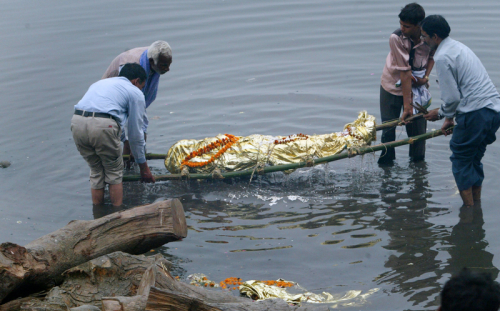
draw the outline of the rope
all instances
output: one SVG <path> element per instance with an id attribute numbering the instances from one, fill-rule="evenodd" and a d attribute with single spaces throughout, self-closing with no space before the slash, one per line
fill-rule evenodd
<path id="1" fill-rule="evenodd" d="M 313 158 L 310 158 L 306 160 L 306 167 L 313 167 L 315 163 Z"/>
<path id="2" fill-rule="evenodd" d="M 360 154 L 360 152 L 359 148 L 353 147 L 347 149 L 349 159 L 350 158 L 354 157 Z"/>
<path id="3" fill-rule="evenodd" d="M 256 170 L 257 174 L 261 175 L 265 174 L 264 167 L 266 166 L 262 163 L 260 163 L 256 166 Z"/>

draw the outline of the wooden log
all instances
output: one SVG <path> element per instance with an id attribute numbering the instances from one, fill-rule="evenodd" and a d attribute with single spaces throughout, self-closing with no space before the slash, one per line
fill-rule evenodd
<path id="1" fill-rule="evenodd" d="M 153 287 L 150 292 L 147 302 L 145 310 L 149 311 L 160 310 L 183 311 L 191 310 L 208 311 L 222 311 L 221 309 L 213 307 L 203 302 L 202 300 L 190 297 L 182 294 L 176 293 L 166 290 L 161 290 Z"/>
<path id="2" fill-rule="evenodd" d="M 14 300 L 2 305 L 0 305 L 0 311 L 16 311 L 21 310 L 21 306 L 25 303 L 36 300 L 32 297 L 26 297 Z M 41 301 L 41 299 L 37 300 L 40 301 Z"/>
<path id="3" fill-rule="evenodd" d="M 143 283 L 149 284 L 148 279 L 148 272 L 155 264 L 170 268 L 171 264 L 163 256 L 158 254 L 154 256 L 132 255 L 121 252 L 116 252 L 92 260 L 72 268 L 63 273 L 64 280 L 62 284 L 51 289 L 43 301 L 29 301 L 22 305 L 22 309 L 36 311 L 53 308 L 57 306 L 63 306 L 72 310 L 88 308 L 95 308 L 106 311 L 112 310 L 135 311 L 144 310 L 146 304 L 145 287 Z"/>
<path id="4" fill-rule="evenodd" d="M 315 304 L 303 304 L 303 306 L 296 306 L 290 305 L 282 299 L 271 299 L 260 301 L 254 301 L 247 299 L 237 302 L 228 303 L 212 302 L 208 302 L 204 300 L 191 297 L 182 293 L 152 287 L 149 295 L 145 310 L 148 311 L 158 311 L 162 310 L 181 311 L 197 310 L 204 311 L 293 311 L 326 311 L 330 310 L 328 306 Z"/>
<path id="5" fill-rule="evenodd" d="M 255 302 L 246 297 L 238 297 L 226 292 L 190 285 L 174 279 L 169 272 L 172 266 L 162 255 L 150 256 L 136 256 L 120 252 L 116 252 L 95 259 L 70 269 L 63 273 L 64 281 L 61 285 L 52 289 L 43 300 L 31 300 L 23 303 L 20 309 L 7 309 L 11 311 L 18 310 L 32 311 L 49 310 L 92 311 L 96 310 L 109 311 L 179 310 L 265 311 L 312 310 L 328 310 L 327 305 L 305 304 L 301 307 L 292 306 L 280 299 L 273 299 Z"/>
<path id="6" fill-rule="evenodd" d="M 159 288 L 164 289 L 170 292 L 186 296 L 195 301 L 214 302 L 235 302 L 242 303 L 248 301 L 248 299 L 234 296 L 230 294 L 194 286 L 175 280 L 170 273 L 171 264 L 162 257 L 158 255 L 154 263 L 145 272 L 137 291 L 137 295 L 130 297 L 122 297 L 118 296 L 102 298 L 102 311 L 141 311 L 145 310 L 147 301 L 152 288 Z M 205 310 L 195 308 L 185 310 Z M 195 303 L 190 306 L 197 306 Z M 160 310 L 170 310 L 168 308 Z"/>
<path id="7" fill-rule="evenodd" d="M 4 243 L 0 245 L 0 302 L 8 301 L 32 291 L 49 288 L 62 282 L 62 272 L 87 261 L 117 251 L 121 251 L 133 254 L 140 254 L 169 242 L 179 240 L 187 236 L 187 228 L 182 205 L 178 199 L 173 199 L 142 206 L 108 215 L 99 219 L 88 221 L 73 221 L 63 228 L 36 240 L 23 247 L 12 243 Z"/>

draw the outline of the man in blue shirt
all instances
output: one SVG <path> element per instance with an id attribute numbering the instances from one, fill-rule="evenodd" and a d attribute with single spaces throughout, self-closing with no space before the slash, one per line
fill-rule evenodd
<path id="1" fill-rule="evenodd" d="M 71 122 L 71 128 L 75 144 L 78 150 L 90 167 L 90 177 L 91 191 L 93 204 L 98 205 L 103 203 L 105 184 L 108 184 L 111 201 L 114 206 L 122 206 L 123 194 L 122 178 L 123 174 L 123 160 L 120 140 L 125 141 L 125 136 L 121 133 L 126 123 L 128 131 L 131 150 L 140 168 L 142 182 L 155 182 L 154 177 L 151 173 L 146 161 L 143 125 L 146 107 L 143 93 L 141 92 L 146 80 L 146 71 L 138 64 L 129 63 L 123 66 L 118 77 L 101 80 L 91 85 L 88 91 L 75 107 L 75 112 Z"/>
<path id="2" fill-rule="evenodd" d="M 465 206 L 473 206 L 475 201 L 479 201 L 481 197 L 481 189 L 484 178 L 483 166 L 481 160 L 484 155 L 487 146 L 496 140 L 496 132 L 500 125 L 500 96 L 479 59 L 467 46 L 449 37 L 450 27 L 446 20 L 440 15 L 431 15 L 424 19 L 421 23 L 423 40 L 435 51 L 434 58 L 441 94 L 441 98 L 444 102 L 439 109 L 433 110 L 423 117 L 430 121 L 446 118 L 441 129 L 446 136 L 448 129 L 454 125 L 454 118 L 457 124 L 453 130 L 453 135 L 450 142 L 452 169 L 458 189 Z"/>
<path id="3" fill-rule="evenodd" d="M 118 76 L 121 67 L 127 63 L 136 63 L 141 65 L 146 72 L 147 78 L 143 90 L 146 106 L 147 109 L 156 98 L 160 76 L 168 72 L 172 61 L 172 50 L 169 44 L 164 41 L 155 41 L 148 47 L 140 47 L 131 49 L 120 54 L 113 60 L 102 77 L 104 79 Z M 147 135 L 146 135 L 149 122 L 146 114 L 144 121 L 143 131 L 145 135 L 145 139 L 147 139 Z M 130 149 L 127 139 L 124 144 L 124 154 L 130 154 Z"/>

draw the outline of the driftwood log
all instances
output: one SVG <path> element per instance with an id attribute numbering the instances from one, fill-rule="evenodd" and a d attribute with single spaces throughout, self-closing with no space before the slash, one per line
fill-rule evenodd
<path id="1" fill-rule="evenodd" d="M 47 295 L 44 300 L 34 299 L 30 301 L 23 300 L 18 303 L 20 307 L 12 310 L 41 311 L 39 310 L 72 311 L 94 310 L 111 311 L 175 310 L 238 311 L 282 311 L 295 310 L 299 311 L 314 310 L 329 310 L 326 305 L 316 305 L 290 306 L 284 300 L 276 299 L 255 302 L 248 298 L 236 297 L 229 293 L 191 285 L 175 280 L 170 273 L 171 263 L 160 255 L 150 256 L 135 256 L 120 252 L 116 252 L 90 261 L 66 271 L 63 275 L 65 279 L 61 285 L 52 289 Z"/>
<path id="2" fill-rule="evenodd" d="M 141 254 L 172 241 L 177 241 L 187 236 L 187 228 L 183 208 L 179 200 L 173 199 L 142 206 L 116 213 L 92 221 L 72 221 L 63 228 L 42 237 L 28 244 L 24 247 L 11 243 L 4 243 L 0 245 L 0 303 L 9 301 L 21 296 L 44 289 L 49 289 L 61 283 L 63 279 L 62 272 L 95 258 L 118 251 L 122 251 L 132 254 Z"/>

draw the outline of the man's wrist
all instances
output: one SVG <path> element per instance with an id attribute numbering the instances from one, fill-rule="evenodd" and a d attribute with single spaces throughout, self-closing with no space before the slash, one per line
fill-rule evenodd
<path id="1" fill-rule="evenodd" d="M 143 162 L 145 163 L 140 163 L 138 164 L 140 169 L 140 173 L 143 174 L 150 172 L 149 167 L 147 163 L 148 162 Z"/>
<path id="2" fill-rule="evenodd" d="M 438 116 L 439 120 L 443 119 L 445 116 L 442 112 L 440 108 L 438 111 Z"/>

